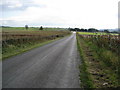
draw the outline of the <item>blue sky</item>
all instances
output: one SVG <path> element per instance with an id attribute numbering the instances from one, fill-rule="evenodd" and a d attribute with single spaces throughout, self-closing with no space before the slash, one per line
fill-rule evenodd
<path id="1" fill-rule="evenodd" d="M 2 7 L 2 16 L 0 16 L 0 20 L 2 25 L 13 26 L 23 26 L 26 24 L 28 24 L 30 26 L 41 26 L 41 25 L 45 27 L 69 27 L 88 28 L 96 28 L 100 29 L 107 28 L 117 28 L 118 26 L 118 1 L 120 0 L 2 0 L 2 2 L 0 2 L 0 7 Z"/>

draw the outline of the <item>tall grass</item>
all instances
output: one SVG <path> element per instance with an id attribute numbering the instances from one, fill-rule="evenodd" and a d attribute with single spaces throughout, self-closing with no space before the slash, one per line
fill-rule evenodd
<path id="1" fill-rule="evenodd" d="M 96 48 L 99 50 L 96 50 L 96 53 L 102 58 L 100 59 L 105 58 L 103 59 L 106 64 L 107 65 L 112 66 L 110 67 L 116 68 L 117 65 L 118 67 L 118 60 L 120 53 L 119 55 L 120 45 L 120 36 L 108 35 L 104 35 L 98 36 L 100 35 L 93 35 L 95 36 L 91 35 L 85 36 L 84 35 L 80 35 L 81 38 L 82 36 L 85 41 L 94 43 L 96 46 Z M 94 47 L 95 49 L 95 46 Z"/>
<path id="2" fill-rule="evenodd" d="M 80 77 L 81 85 L 80 83 L 81 88 L 83 88 L 87 90 L 90 88 L 94 88 L 94 86 L 92 82 L 91 78 L 88 71 L 86 61 L 85 63 L 86 59 L 86 56 L 83 49 L 84 49 L 82 45 L 85 43 L 81 40 L 80 39 L 78 35 L 78 33 L 76 37 L 77 39 L 77 46 L 80 53 L 78 54 L 80 54 L 81 62 L 80 67 L 79 65 L 80 71 Z"/>
<path id="3" fill-rule="evenodd" d="M 80 41 L 84 40 L 82 41 L 86 42 L 81 44 L 87 44 L 87 45 L 92 51 L 93 53 L 94 51 L 94 55 L 89 57 L 94 57 L 94 58 L 90 67 L 86 67 L 89 68 L 93 66 L 92 64 L 95 64 L 100 63 L 99 67 L 103 68 L 102 69 L 98 68 L 99 69 L 99 73 L 103 73 L 102 77 L 104 74 L 106 74 L 104 75 L 108 77 L 104 77 L 104 79 L 103 80 L 109 83 L 108 84 L 106 87 L 108 86 L 109 87 L 116 87 L 120 86 L 120 59 L 119 60 L 120 56 L 120 52 L 119 54 L 120 48 L 120 36 L 116 35 L 86 35 L 80 34 L 77 36 L 81 39 L 77 39 Z M 108 78 L 109 78 L 109 80 L 105 79 Z M 83 58 L 84 62 L 86 59 L 84 60 Z M 88 62 L 90 61 L 91 62 L 89 59 Z M 84 63 L 83 64 L 85 67 Z M 94 68 L 93 70 L 95 70 Z"/>

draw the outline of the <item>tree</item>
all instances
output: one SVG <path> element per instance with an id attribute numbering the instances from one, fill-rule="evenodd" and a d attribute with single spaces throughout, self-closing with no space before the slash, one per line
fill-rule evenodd
<path id="1" fill-rule="evenodd" d="M 75 28 L 75 31 L 80 31 L 80 29 L 79 28 Z"/>
<path id="2" fill-rule="evenodd" d="M 71 28 L 68 29 L 71 31 L 75 31 L 75 29 Z"/>
<path id="3" fill-rule="evenodd" d="M 28 25 L 25 25 L 25 29 L 27 30 L 28 29 Z"/>
<path id="4" fill-rule="evenodd" d="M 109 33 L 109 30 L 105 29 L 107 30 L 104 30 L 104 32 Z"/>
<path id="5" fill-rule="evenodd" d="M 120 28 L 118 28 L 118 32 L 120 35 Z"/>
<path id="6" fill-rule="evenodd" d="M 43 29 L 42 25 L 39 29 L 39 30 L 43 30 Z"/>
<path id="7" fill-rule="evenodd" d="M 88 32 L 98 32 L 98 30 L 94 28 L 90 28 L 89 27 Z"/>
<path id="8" fill-rule="evenodd" d="M 86 30 L 82 28 L 81 27 L 80 31 L 83 32 Z"/>

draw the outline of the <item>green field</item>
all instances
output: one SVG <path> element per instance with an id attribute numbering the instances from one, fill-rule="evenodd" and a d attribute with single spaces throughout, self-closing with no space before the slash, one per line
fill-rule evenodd
<path id="1" fill-rule="evenodd" d="M 66 28 L 51 28 L 43 27 L 43 30 L 39 30 L 39 27 L 30 27 L 26 30 L 25 27 L 5 27 L 1 28 L 0 26 L 0 29 L 2 29 L 2 31 L 60 31 L 67 30 Z"/>
<path id="2" fill-rule="evenodd" d="M 119 35 L 117 34 L 110 33 L 100 32 L 94 32 L 96 33 L 92 32 L 78 32 L 79 34 L 84 35 Z"/>

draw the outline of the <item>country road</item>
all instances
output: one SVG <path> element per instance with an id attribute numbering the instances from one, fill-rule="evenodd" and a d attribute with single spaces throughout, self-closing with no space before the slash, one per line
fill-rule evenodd
<path id="1" fill-rule="evenodd" d="M 79 67 L 78 69 L 79 63 L 79 59 L 77 51 L 76 38 L 76 33 L 74 33 L 70 36 L 68 36 L 64 38 L 53 42 L 48 44 L 41 47 L 39 47 L 24 53 L 13 57 L 5 60 L 2 63 L 3 81 L 2 79 L 3 88 L 78 88 L 80 87 L 79 76 Z"/>

